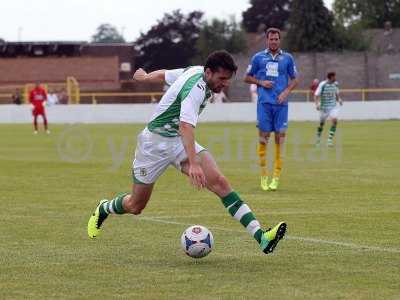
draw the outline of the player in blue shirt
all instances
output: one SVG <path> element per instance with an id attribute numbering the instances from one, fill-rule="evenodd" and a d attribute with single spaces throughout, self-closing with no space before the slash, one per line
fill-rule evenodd
<path id="1" fill-rule="evenodd" d="M 257 109 L 257 126 L 259 130 L 259 139 L 258 154 L 260 159 L 261 175 L 261 186 L 263 190 L 275 190 L 278 188 L 279 180 L 282 164 L 281 152 L 284 141 L 287 128 L 288 118 L 288 96 L 298 83 L 296 67 L 292 55 L 280 49 L 281 35 L 280 30 L 276 28 L 270 28 L 266 30 L 267 45 L 267 49 L 257 53 L 253 57 L 247 71 L 245 82 L 251 84 L 256 84 L 258 96 Z M 275 142 L 275 159 L 273 176 L 270 184 L 268 184 L 268 177 L 266 157 L 267 146 L 271 131 L 274 132 Z"/>

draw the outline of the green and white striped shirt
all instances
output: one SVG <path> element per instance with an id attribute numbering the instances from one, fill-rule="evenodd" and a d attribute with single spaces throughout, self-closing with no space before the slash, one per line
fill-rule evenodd
<path id="1" fill-rule="evenodd" d="M 335 107 L 336 105 L 337 96 L 339 95 L 339 90 L 338 86 L 336 82 L 331 83 L 326 80 L 321 82 L 318 86 L 317 90 L 315 92 L 315 96 L 320 96 L 320 100 L 321 110 L 323 111 L 327 111 Z"/>
<path id="2" fill-rule="evenodd" d="M 179 136 L 179 122 L 182 121 L 190 124 L 196 126 L 199 116 L 202 111 L 213 94 L 204 80 L 204 66 L 196 66 L 184 69 L 167 70 L 165 75 L 166 83 L 170 86 L 158 104 L 156 110 L 147 126 L 150 131 L 165 137 L 174 137 Z"/>

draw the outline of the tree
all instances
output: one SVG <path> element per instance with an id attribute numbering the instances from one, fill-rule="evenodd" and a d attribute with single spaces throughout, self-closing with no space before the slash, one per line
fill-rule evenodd
<path id="1" fill-rule="evenodd" d="M 323 51 L 336 49 L 337 43 L 337 39 L 333 24 L 334 18 L 332 13 L 326 8 L 321 0 L 293 0 L 291 7 L 292 12 L 289 21 L 289 29 L 285 40 L 288 46 L 291 51 Z"/>
<path id="2" fill-rule="evenodd" d="M 246 50 L 246 41 L 245 34 L 233 17 L 229 21 L 214 19 L 208 22 L 203 22 L 198 39 L 196 43 L 196 48 L 198 53 L 195 60 L 196 63 L 203 63 L 210 52 L 217 50 L 224 49 L 233 54 Z"/>
<path id="3" fill-rule="evenodd" d="M 268 27 L 276 27 L 284 30 L 290 15 L 290 5 L 293 0 L 250 0 L 251 7 L 242 13 L 243 20 L 242 22 L 243 26 L 247 32 L 258 32 L 261 27 L 267 28 Z"/>
<path id="4" fill-rule="evenodd" d="M 382 28 L 385 21 L 391 21 L 394 27 L 400 27 L 400 0 L 335 0 L 334 5 L 334 11 L 340 23 L 346 25 L 351 25 L 360 22 L 363 27 L 370 28 Z"/>
<path id="5" fill-rule="evenodd" d="M 5 40 L 1 38 L 0 39 L 0 43 L 5 43 Z"/>
<path id="6" fill-rule="evenodd" d="M 157 25 L 152 26 L 150 30 L 145 34 L 141 33 L 141 35 L 136 41 L 135 46 L 138 53 L 136 63 L 138 66 L 143 67 L 149 71 L 161 68 L 174 68 L 188 66 L 197 53 L 195 45 L 198 38 L 201 26 L 201 20 L 203 13 L 199 11 L 195 11 L 191 12 L 186 15 L 182 14 L 178 9 L 169 14 L 165 14 L 162 19 L 157 21 Z"/>
<path id="7" fill-rule="evenodd" d="M 96 33 L 92 36 L 92 42 L 95 43 L 125 43 L 125 40 L 115 27 L 110 24 L 106 23 L 103 24 L 102 24 L 96 29 Z"/>
<path id="8" fill-rule="evenodd" d="M 345 26 L 337 22 L 335 24 L 335 31 L 337 35 L 338 39 L 338 43 L 337 48 L 345 50 L 358 51 L 365 51 L 369 49 L 370 43 L 370 37 L 366 36 L 363 28 L 360 23 L 352 24 L 348 26 Z"/>

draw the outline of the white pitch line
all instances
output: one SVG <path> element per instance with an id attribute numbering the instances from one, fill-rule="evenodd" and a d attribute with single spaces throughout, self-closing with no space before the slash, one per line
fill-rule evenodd
<path id="1" fill-rule="evenodd" d="M 300 237 L 292 236 L 288 236 L 289 239 L 293 240 L 297 240 L 305 242 L 323 244 L 338 246 L 345 247 L 357 250 L 362 250 L 375 251 L 393 253 L 400 253 L 400 249 L 392 248 L 388 248 L 373 246 L 362 245 L 346 242 L 334 241 L 317 239 L 315 238 Z"/>
<path id="2" fill-rule="evenodd" d="M 275 210 L 270 212 L 257 212 L 257 216 L 285 215 L 294 215 L 292 214 L 301 215 L 331 215 L 333 211 L 317 211 L 303 210 L 281 211 L 277 211 Z M 344 211 L 338 211 L 334 213 L 340 214 L 346 216 L 346 215 L 361 214 L 368 214 L 389 213 L 400 213 L 400 210 L 378 210 L 374 211 L 368 210 L 369 211 L 357 210 L 348 210 Z M 219 217 L 226 216 L 226 212 L 224 213 L 203 214 L 189 215 L 179 216 L 180 219 L 184 218 L 187 219 L 197 218 L 204 217 Z M 153 218 L 169 219 L 173 219 L 177 217 L 162 214 L 158 215 L 154 215 Z"/>
<path id="3" fill-rule="evenodd" d="M 335 241 L 304 237 L 294 236 L 286 236 L 284 237 L 290 240 L 295 240 L 303 242 L 310 243 L 330 245 L 336 246 L 345 247 L 361 251 L 365 250 L 372 251 L 384 252 L 393 253 L 400 253 L 400 249 L 392 248 L 388 248 L 373 246 L 362 245 L 346 242 Z M 159 218 L 147 217 L 143 216 L 136 219 L 166 224 L 180 225 L 189 226 L 194 224 L 189 223 L 185 223 L 173 221 L 165 220 Z M 225 228 L 217 227 L 212 227 L 213 230 L 216 230 L 228 232 L 242 233 L 245 231 L 234 230 Z"/>

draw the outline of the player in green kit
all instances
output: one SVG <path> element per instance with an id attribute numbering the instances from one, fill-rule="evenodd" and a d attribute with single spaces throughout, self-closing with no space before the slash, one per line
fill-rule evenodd
<path id="1" fill-rule="evenodd" d="M 137 70 L 134 75 L 134 79 L 138 82 L 154 82 L 167 83 L 169 87 L 158 104 L 153 115 L 144 129 L 137 137 L 137 144 L 132 169 L 133 184 L 131 193 L 122 193 L 110 200 L 101 200 L 88 222 L 87 230 L 90 238 L 94 238 L 99 236 L 103 224 L 110 214 L 140 214 L 150 199 L 155 183 L 168 167 L 172 166 L 189 177 L 192 184 L 198 188 L 206 188 L 220 198 L 224 206 L 230 215 L 244 226 L 249 233 L 258 243 L 262 251 L 266 254 L 273 252 L 277 244 L 283 237 L 286 231 L 286 224 L 281 222 L 271 229 L 263 230 L 250 208 L 234 190 L 219 169 L 212 155 L 195 140 L 195 130 L 199 115 L 203 110 L 213 93 L 218 93 L 229 86 L 232 76 L 236 73 L 237 67 L 231 55 L 225 51 L 216 51 L 209 55 L 204 66 L 195 66 L 184 69 L 166 70 L 160 70 L 148 73 L 141 69 Z"/>
<path id="2" fill-rule="evenodd" d="M 339 95 L 339 90 L 338 85 L 336 81 L 336 74 L 333 72 L 328 72 L 326 80 L 321 82 L 315 92 L 314 97 L 316 108 L 320 113 L 320 123 L 317 129 L 317 136 L 316 145 L 320 147 L 322 133 L 325 122 L 329 118 L 333 121 L 329 132 L 327 143 L 328 146 L 333 146 L 333 139 L 336 131 L 338 120 L 339 107 L 337 105 L 338 101 L 341 107 L 343 103 Z"/>

